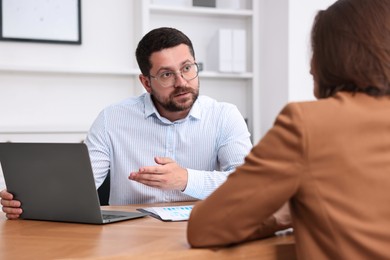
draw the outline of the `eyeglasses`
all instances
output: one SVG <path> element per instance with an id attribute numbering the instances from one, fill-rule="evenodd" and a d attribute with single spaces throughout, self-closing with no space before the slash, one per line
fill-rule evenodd
<path id="1" fill-rule="evenodd" d="M 149 77 L 153 78 L 153 79 L 157 80 L 162 87 L 170 87 L 174 85 L 178 76 L 176 75 L 180 73 L 180 76 L 187 81 L 190 81 L 194 79 L 198 76 L 198 64 L 196 63 L 190 63 L 192 64 L 187 64 L 182 67 L 179 72 L 169 71 L 165 71 L 155 76 L 150 75 Z"/>

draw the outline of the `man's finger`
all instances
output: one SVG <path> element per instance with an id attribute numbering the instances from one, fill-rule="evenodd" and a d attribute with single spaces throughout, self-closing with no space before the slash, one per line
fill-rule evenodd
<path id="1" fill-rule="evenodd" d="M 156 163 L 162 165 L 164 165 L 169 163 L 173 163 L 176 162 L 172 159 L 168 157 L 156 157 L 154 158 Z"/>
<path id="2" fill-rule="evenodd" d="M 0 196 L 2 199 L 11 200 L 13 199 L 13 195 L 10 193 L 6 191 L 8 190 L 4 190 L 0 191 Z"/>

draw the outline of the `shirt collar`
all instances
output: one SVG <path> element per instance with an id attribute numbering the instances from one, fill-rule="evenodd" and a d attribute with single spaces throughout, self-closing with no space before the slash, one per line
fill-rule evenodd
<path id="1" fill-rule="evenodd" d="M 154 115 L 162 121 L 166 121 L 168 119 L 166 119 L 160 115 L 155 106 L 151 98 L 151 97 L 150 93 L 146 93 L 144 94 L 145 118 L 147 118 Z M 188 116 L 186 118 L 176 121 L 178 122 L 187 120 L 187 118 L 201 119 L 201 105 L 199 101 L 199 96 L 198 98 L 193 105 Z"/>

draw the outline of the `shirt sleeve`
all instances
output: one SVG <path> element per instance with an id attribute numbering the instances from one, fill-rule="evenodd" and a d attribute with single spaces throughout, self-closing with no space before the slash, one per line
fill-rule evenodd
<path id="1" fill-rule="evenodd" d="M 206 199 L 197 203 L 193 209 L 188 223 L 187 236 L 189 243 L 194 247 L 219 246 L 232 244 L 264 237 L 271 235 L 278 230 L 278 226 L 272 215 L 286 202 L 291 198 L 298 189 L 305 163 L 305 134 L 302 119 L 302 114 L 298 105 L 290 104 L 285 107 L 277 118 L 273 127 L 253 149 L 245 159 L 245 163 L 232 173 L 224 184 Z"/>
<path id="2" fill-rule="evenodd" d="M 95 181 L 96 188 L 100 187 L 107 175 L 109 171 L 110 167 L 110 147 L 108 141 L 107 134 L 105 130 L 105 115 L 103 110 L 93 123 L 87 135 L 85 142 L 88 148 Z"/>
<path id="3" fill-rule="evenodd" d="M 203 199 L 207 197 L 227 179 L 227 176 L 233 172 L 235 168 L 243 164 L 245 156 L 247 156 L 252 146 L 248 129 L 243 117 L 235 106 L 231 106 L 230 109 L 226 109 L 221 120 L 219 139 L 217 141 L 217 151 L 218 161 L 220 168 L 218 171 L 206 171 L 191 169 L 187 169 L 188 173 L 188 179 L 186 189 L 182 192 L 185 194 L 198 199 Z"/>

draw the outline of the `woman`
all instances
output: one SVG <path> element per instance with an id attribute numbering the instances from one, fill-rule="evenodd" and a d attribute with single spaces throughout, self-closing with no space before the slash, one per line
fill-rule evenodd
<path id="1" fill-rule="evenodd" d="M 225 183 L 205 200 L 195 205 L 188 224 L 188 241 L 194 247 L 219 246 L 234 244 L 271 235 L 277 230 L 288 226 L 287 218 L 272 214 L 285 203 L 289 203 L 299 259 L 390 259 L 389 243 L 390 239 L 390 51 L 390 0 L 339 0 L 316 16 L 311 34 L 312 50 L 311 74 L 314 80 L 314 91 L 318 101 L 293 103 L 287 105 L 278 116 L 273 127 L 253 149 L 247 157 L 245 163 L 232 174 Z"/>

